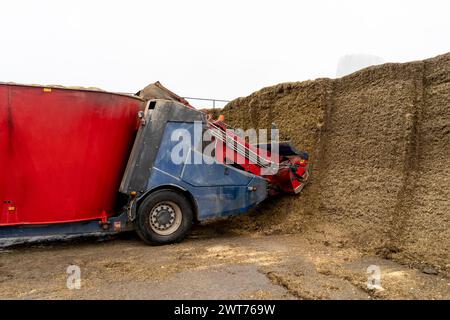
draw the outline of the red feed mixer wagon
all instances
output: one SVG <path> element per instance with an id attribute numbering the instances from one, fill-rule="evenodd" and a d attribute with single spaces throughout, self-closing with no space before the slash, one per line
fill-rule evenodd
<path id="1" fill-rule="evenodd" d="M 144 241 L 154 244 L 172 243 L 180 240 L 188 233 L 192 222 L 246 212 L 269 196 L 278 193 L 299 193 L 309 179 L 307 153 L 299 152 L 288 143 L 279 143 L 278 154 L 271 153 L 271 145 L 252 145 L 229 130 L 226 124 L 194 109 L 188 102 L 157 83 L 151 85 L 134 95 L 120 94 L 96 90 L 0 83 L 0 239 L 17 239 L 112 233 L 135 229 Z M 196 121 L 203 121 L 205 130 L 209 130 L 215 140 L 223 142 L 215 154 L 218 164 L 197 166 L 184 163 L 180 166 L 166 162 L 171 146 L 166 137 L 176 126 L 188 128 Z M 272 173 L 262 170 L 273 165 L 279 170 Z M 193 146 L 191 152 L 198 152 Z"/>

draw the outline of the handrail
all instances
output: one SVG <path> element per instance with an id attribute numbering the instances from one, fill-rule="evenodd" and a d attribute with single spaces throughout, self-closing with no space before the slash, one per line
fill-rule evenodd
<path id="1" fill-rule="evenodd" d="M 189 100 L 209 101 L 213 103 L 213 108 L 214 110 L 216 106 L 216 102 L 223 102 L 227 103 L 231 101 L 230 100 L 216 99 L 203 98 L 187 97 L 181 97 L 188 100 Z"/>

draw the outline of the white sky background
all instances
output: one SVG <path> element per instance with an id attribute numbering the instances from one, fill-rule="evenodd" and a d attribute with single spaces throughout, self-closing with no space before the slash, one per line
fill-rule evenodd
<path id="1" fill-rule="evenodd" d="M 204 1 L 102 1 L 66 0 L 44 1 L 2 0 L 0 4 L 0 81 L 7 82 L 93 86 L 112 91 L 135 92 L 152 82 L 159 80 L 170 89 L 183 96 L 229 99 L 247 95 L 263 87 L 289 81 L 299 81 L 321 77 L 335 77 L 338 59 L 346 54 L 359 53 L 376 55 L 388 62 L 403 62 L 430 57 L 450 51 L 450 1 L 311 1 L 246 1 L 242 0 Z"/>

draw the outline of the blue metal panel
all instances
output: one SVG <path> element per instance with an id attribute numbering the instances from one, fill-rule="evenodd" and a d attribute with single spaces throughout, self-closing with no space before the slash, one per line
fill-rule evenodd
<path id="1" fill-rule="evenodd" d="M 194 186 L 247 186 L 254 176 L 244 171 L 239 170 L 230 166 L 225 166 L 219 163 L 214 163 L 209 165 L 205 164 L 185 164 L 182 173 L 181 179 L 186 182 Z M 196 151 L 192 152 L 196 154 Z"/>
<path id="2" fill-rule="evenodd" d="M 171 160 L 172 151 L 179 142 L 180 141 L 172 141 L 172 133 L 176 130 L 186 130 L 191 137 L 190 145 L 194 146 L 195 145 L 202 142 L 200 141 L 193 141 L 194 132 L 193 131 L 193 123 L 167 122 L 155 162 L 153 166 L 175 177 L 180 177 L 184 164 L 185 163 L 176 164 Z M 191 159 L 185 159 L 189 161 Z"/>
<path id="3" fill-rule="evenodd" d="M 128 221 L 127 213 L 125 212 L 118 216 L 109 218 L 106 225 L 103 225 L 100 220 L 95 220 L 79 222 L 43 225 L 38 226 L 34 225 L 26 226 L 28 225 L 5 227 L 0 228 L 0 246 L 4 246 L 22 243 L 39 241 L 44 240 L 56 240 L 72 238 L 72 237 L 102 235 L 110 235 L 125 231 L 129 231 L 133 229 L 132 223 Z"/>
<path id="4" fill-rule="evenodd" d="M 201 145 L 201 141 L 192 141 L 192 146 L 188 153 L 185 162 L 178 164 L 172 162 L 170 155 L 178 141 L 171 141 L 172 131 L 181 128 L 193 135 L 194 123 L 185 123 L 169 122 L 166 127 L 160 148 L 146 189 L 151 190 L 166 185 L 178 186 L 182 189 L 190 192 L 196 202 L 199 220 L 243 213 L 262 201 L 267 197 L 267 181 L 262 178 L 226 165 L 217 163 L 211 164 L 193 164 L 195 156 L 203 156 L 199 152 L 197 146 Z"/>

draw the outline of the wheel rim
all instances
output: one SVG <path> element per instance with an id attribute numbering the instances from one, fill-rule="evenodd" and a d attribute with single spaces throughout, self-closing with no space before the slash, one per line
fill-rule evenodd
<path id="1" fill-rule="evenodd" d="M 149 223 L 152 230 L 156 233 L 160 235 L 169 235 L 173 233 L 178 229 L 181 224 L 182 218 L 182 213 L 180 207 L 176 203 L 169 201 L 164 201 L 158 203 L 154 206 L 150 212 L 149 217 Z"/>

